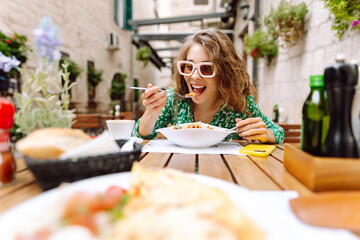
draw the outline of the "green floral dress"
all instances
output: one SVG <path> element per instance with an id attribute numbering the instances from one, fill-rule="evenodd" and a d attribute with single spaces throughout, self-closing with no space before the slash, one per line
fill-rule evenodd
<path id="1" fill-rule="evenodd" d="M 191 99 L 180 99 L 178 103 L 178 109 L 176 109 L 176 101 L 174 93 L 167 92 L 168 97 L 167 102 L 160 115 L 155 125 L 153 132 L 147 136 L 140 136 L 138 129 L 140 119 L 136 122 L 134 130 L 134 136 L 146 139 L 151 139 L 155 138 L 157 134 L 155 130 L 160 128 L 164 128 L 169 126 L 169 124 L 174 125 L 186 123 L 195 122 L 191 108 Z M 245 119 L 249 117 L 246 113 L 238 112 L 230 110 L 226 108 L 221 111 L 221 105 L 219 109 L 210 123 L 212 125 L 224 128 L 233 128 L 236 124 L 235 118 Z M 248 110 L 252 115 L 252 117 L 261 117 L 266 125 L 274 134 L 276 139 L 276 143 L 282 143 L 284 139 L 284 130 L 278 125 L 273 122 L 266 116 L 262 114 L 258 106 L 255 102 L 253 96 L 248 96 Z M 226 141 L 240 139 L 237 133 L 233 133 L 224 139 Z"/>

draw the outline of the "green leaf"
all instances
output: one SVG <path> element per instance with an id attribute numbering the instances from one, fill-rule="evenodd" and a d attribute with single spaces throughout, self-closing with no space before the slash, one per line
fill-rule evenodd
<path id="1" fill-rule="evenodd" d="M 264 24 L 267 28 L 269 33 L 274 39 L 279 40 L 284 44 L 279 44 L 283 47 L 290 47 L 296 44 L 297 40 L 302 34 L 305 21 L 305 16 L 308 11 L 306 4 L 303 2 L 299 4 L 295 5 L 285 0 L 281 0 L 277 8 L 275 10 L 272 6 L 269 14 L 265 16 Z"/>
<path id="2" fill-rule="evenodd" d="M 330 11 L 334 16 L 335 17 L 332 25 L 332 29 L 336 31 L 336 36 L 340 39 L 342 38 L 345 32 L 349 30 L 349 28 L 351 25 L 352 21 L 360 19 L 360 4 L 358 0 L 320 0 L 325 3 L 325 7 L 329 9 Z M 352 30 L 356 30 L 355 29 L 351 27 Z M 358 29 L 360 28 L 355 28 Z"/>

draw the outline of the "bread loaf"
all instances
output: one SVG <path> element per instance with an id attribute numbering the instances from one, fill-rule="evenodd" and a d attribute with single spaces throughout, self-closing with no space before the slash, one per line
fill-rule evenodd
<path id="1" fill-rule="evenodd" d="M 67 151 L 75 148 L 91 140 L 90 136 L 89 136 L 79 129 L 57 128 L 46 128 L 35 130 L 27 136 L 16 143 L 16 150 L 26 156 L 30 157 L 34 159 L 56 159 L 63 153 Z"/>

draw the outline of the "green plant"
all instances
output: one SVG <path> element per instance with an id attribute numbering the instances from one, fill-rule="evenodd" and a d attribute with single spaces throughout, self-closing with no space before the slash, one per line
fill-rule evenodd
<path id="1" fill-rule="evenodd" d="M 276 41 L 266 32 L 264 32 L 260 29 L 258 29 L 254 31 L 253 35 L 245 35 L 244 40 L 244 50 L 249 53 L 252 57 L 256 59 L 259 58 L 266 58 L 268 62 L 271 62 L 271 59 L 277 55 L 278 51 L 278 47 Z"/>
<path id="2" fill-rule="evenodd" d="M 63 62 L 67 62 L 68 67 L 67 70 L 68 71 L 70 75 L 69 76 L 70 81 L 75 81 L 78 76 L 83 72 L 83 69 L 78 66 L 74 61 L 68 58 L 61 58 L 61 61 Z M 63 65 L 62 63 L 61 68 L 64 70 Z"/>
<path id="3" fill-rule="evenodd" d="M 336 32 L 336 36 L 340 39 L 341 39 L 344 33 L 348 30 L 350 25 L 352 22 L 360 19 L 360 4 L 359 0 L 321 0 L 325 2 L 325 7 L 329 9 L 331 13 L 335 16 L 332 26 L 333 30 L 337 31 Z M 356 25 L 358 26 L 351 28 L 352 30 L 359 29 L 360 29 L 360 25 Z"/>
<path id="4" fill-rule="evenodd" d="M 69 110 L 70 96 L 69 91 L 75 83 L 70 84 L 69 77 L 70 72 L 67 72 L 67 64 L 65 63 L 62 70 L 57 73 L 56 77 L 52 76 L 48 69 L 44 68 L 37 68 L 35 73 L 30 75 L 21 69 L 20 71 L 26 79 L 22 89 L 22 93 L 15 93 L 15 96 L 19 102 L 18 109 L 15 115 L 15 122 L 18 127 L 15 131 L 25 134 L 25 135 L 38 128 L 55 127 L 61 127 L 70 128 L 73 122 L 74 116 L 75 118 L 74 110 Z M 50 83 L 53 83 L 56 82 L 60 90 L 60 94 L 53 94 L 49 89 Z M 43 61 L 41 65 L 45 66 L 45 61 Z M 64 79 L 64 84 L 62 84 L 62 79 Z"/>
<path id="5" fill-rule="evenodd" d="M 264 19 L 264 24 L 267 26 L 269 34 L 273 36 L 274 39 L 278 39 L 280 47 L 290 47 L 296 44 L 298 40 L 301 36 L 303 32 L 305 21 L 305 16 L 308 11 L 306 4 L 303 2 L 297 5 L 293 5 L 285 0 L 281 0 L 280 4 L 278 5 L 277 9 L 271 8 L 270 12 Z"/>
<path id="6" fill-rule="evenodd" d="M 150 47 L 149 47 L 145 45 L 145 46 L 140 47 L 137 51 L 136 54 L 136 60 L 141 61 L 142 61 L 144 65 L 142 66 L 145 67 L 146 67 L 149 61 L 151 55 L 151 51 Z"/>
<path id="7" fill-rule="evenodd" d="M 88 90 L 90 97 L 94 97 L 95 91 L 96 86 L 101 82 L 103 81 L 103 80 L 102 76 L 103 72 L 102 70 L 97 70 L 93 67 L 92 66 L 88 66 L 88 75 L 87 73 L 88 81 Z"/>
<path id="8" fill-rule="evenodd" d="M 122 95 L 123 97 L 125 94 L 125 80 L 127 76 L 126 74 L 122 73 L 118 73 L 119 75 L 119 77 L 114 79 L 111 84 L 110 92 L 111 98 L 112 99 L 120 99 Z"/>
<path id="9" fill-rule="evenodd" d="M 32 51 L 27 43 L 27 38 L 26 36 L 15 33 L 11 36 L 8 36 L 4 34 L 4 33 L 0 31 L 0 50 L 4 55 L 9 57 L 13 56 L 22 63 L 25 63 L 27 60 L 27 52 L 28 50 Z"/>

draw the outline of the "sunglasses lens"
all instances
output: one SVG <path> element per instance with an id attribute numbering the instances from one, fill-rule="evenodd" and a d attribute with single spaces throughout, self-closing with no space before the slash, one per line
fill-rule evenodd
<path id="1" fill-rule="evenodd" d="M 181 74 L 190 74 L 193 70 L 193 65 L 189 63 L 181 63 L 180 65 L 180 69 L 179 69 Z"/>
<path id="2" fill-rule="evenodd" d="M 204 65 L 201 65 L 200 70 L 202 74 L 203 75 L 207 76 L 211 76 L 213 73 L 213 68 L 211 64 L 206 65 L 208 64 Z"/>

